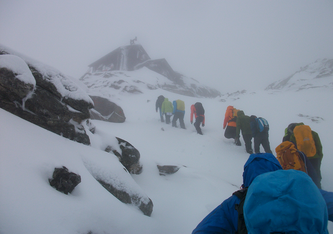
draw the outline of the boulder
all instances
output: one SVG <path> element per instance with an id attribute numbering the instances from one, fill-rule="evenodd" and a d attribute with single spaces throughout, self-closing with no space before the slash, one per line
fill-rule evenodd
<path id="1" fill-rule="evenodd" d="M 53 174 L 52 179 L 49 179 L 49 184 L 57 190 L 67 195 L 67 194 L 72 192 L 77 185 L 81 182 L 81 176 L 72 172 L 68 172 L 70 171 L 64 166 L 61 168 L 55 168 Z"/>
<path id="2" fill-rule="evenodd" d="M 148 197 L 148 202 L 145 202 L 143 198 L 137 195 L 131 195 L 126 191 L 117 189 L 116 187 L 111 184 L 99 179 L 98 181 L 101 185 L 118 199 L 122 202 L 126 204 L 133 204 L 135 205 L 142 211 L 144 215 L 149 216 L 150 216 L 153 210 L 153 204 L 152 200 Z"/>
<path id="3" fill-rule="evenodd" d="M 126 204 L 130 204 L 136 207 L 141 210 L 144 215 L 150 216 L 153 210 L 153 204 L 152 200 L 148 197 L 142 189 L 136 182 L 126 168 L 114 157 L 107 158 L 109 163 L 105 163 L 105 160 L 98 160 L 96 157 L 93 156 L 89 157 L 83 157 L 83 162 L 85 166 L 92 176 L 109 192 L 115 197 L 122 202 Z"/>
<path id="4" fill-rule="evenodd" d="M 90 118 L 89 109 L 93 107 L 93 103 L 89 96 L 83 91 L 81 91 L 74 81 L 51 68 L 45 67 L 38 63 L 33 62 L 24 56 L 20 57 L 7 51 L 0 45 L 0 55 L 4 64 L 0 65 L 0 107 L 9 112 L 50 131 L 75 141 L 88 145 L 90 145 L 90 139 L 81 123 L 85 120 Z M 23 71 L 13 65 L 13 61 L 17 62 L 17 66 L 25 64 L 26 68 L 25 74 L 18 74 L 18 70 Z M 21 77 L 27 73 L 34 82 L 28 82 Z M 11 65 L 6 65 L 7 58 L 11 59 Z"/>
<path id="5" fill-rule="evenodd" d="M 112 152 L 116 155 L 123 166 L 132 174 L 140 174 L 142 171 L 142 166 L 139 161 L 140 157 L 140 153 L 133 145 L 126 141 L 120 138 L 116 137 L 117 141 L 118 141 L 119 147 L 121 150 L 121 152 L 119 152 L 112 147 L 113 146 L 109 146 L 104 150 L 107 152 Z"/>
<path id="6" fill-rule="evenodd" d="M 181 167 L 170 165 L 157 165 L 157 167 L 159 171 L 159 175 L 164 176 L 168 175 L 169 174 L 173 174 L 177 172 L 180 168 Z"/>
<path id="7" fill-rule="evenodd" d="M 93 119 L 101 120 L 111 122 L 118 123 L 124 123 L 126 118 L 122 108 L 113 102 L 112 102 L 105 98 L 97 96 L 90 96 L 94 103 L 94 108 L 90 109 L 90 118 Z"/>

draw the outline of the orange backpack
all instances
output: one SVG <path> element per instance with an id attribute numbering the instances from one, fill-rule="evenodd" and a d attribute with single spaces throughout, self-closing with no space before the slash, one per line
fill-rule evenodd
<path id="1" fill-rule="evenodd" d="M 275 150 L 277 154 L 277 158 L 281 165 L 284 170 L 292 169 L 297 170 L 304 171 L 302 172 L 307 172 L 306 167 L 304 161 L 301 156 L 301 155 L 295 147 L 293 143 L 289 141 L 284 141 L 286 142 L 282 142 L 279 146 L 277 146 Z"/>
<path id="2" fill-rule="evenodd" d="M 293 131 L 295 137 L 296 143 L 298 150 L 302 151 L 307 157 L 313 157 L 316 153 L 316 148 L 314 140 L 312 134 L 311 128 L 307 125 L 299 125 L 295 127 Z"/>

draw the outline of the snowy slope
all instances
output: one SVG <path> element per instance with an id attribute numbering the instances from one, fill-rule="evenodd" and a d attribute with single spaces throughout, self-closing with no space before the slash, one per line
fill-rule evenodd
<path id="1" fill-rule="evenodd" d="M 27 66 L 29 66 L 41 73 L 45 79 L 49 82 L 53 84 L 57 91 L 62 97 L 66 97 L 78 100 L 83 100 L 89 103 L 93 102 L 84 90 L 86 87 L 80 82 L 78 80 L 66 75 L 65 75 L 55 68 L 52 67 L 38 61 L 0 44 L 0 68 L 2 67 L 7 68 L 16 72 L 21 75 L 16 77 L 17 78 L 27 83 L 31 83 L 36 84 L 35 78 L 32 76 Z M 24 71 L 28 69 L 28 72 L 26 72 L 22 75 L 22 67 L 26 67 Z M 29 76 L 25 74 L 30 73 Z M 20 69 L 17 71 L 15 70 Z"/>
<path id="2" fill-rule="evenodd" d="M 199 83 L 197 80 L 179 74 L 179 76 L 176 81 L 173 81 L 164 76 L 145 67 L 139 69 L 134 71 L 117 70 L 107 71 L 98 71 L 87 73 L 79 79 L 89 88 L 89 93 L 99 93 L 101 89 L 103 91 L 100 95 L 107 97 L 117 97 L 118 95 L 135 94 L 145 93 L 146 90 L 154 90 L 159 89 L 178 94 L 194 97 L 217 97 L 221 95 L 220 91 L 217 90 L 222 87 L 215 87 L 215 89 L 209 87 Z"/>
<path id="3" fill-rule="evenodd" d="M 293 74 L 287 78 L 273 83 L 268 86 L 265 90 L 290 90 L 297 91 L 305 89 L 322 88 L 328 87 L 329 88 L 333 88 L 333 59 L 319 59 L 314 62 L 303 67 L 298 71 Z"/>
<path id="4" fill-rule="evenodd" d="M 305 90 L 298 92 L 274 91 L 263 91 L 248 93 L 240 93 L 238 97 L 225 97 L 223 102 L 218 99 L 201 99 L 183 96 L 161 90 L 153 90 L 145 89 L 143 93 L 135 95 L 126 94 L 116 96 L 117 102 L 124 110 L 127 118 L 125 123 L 121 124 L 93 121 L 97 129 L 96 135 L 92 137 L 92 147 L 70 141 L 27 122 L 0 109 L 1 123 L 0 128 L 0 233 L 5 234 L 38 233 L 95 233 L 163 233 L 190 233 L 203 218 L 242 184 L 242 172 L 243 166 L 248 157 L 243 146 L 239 147 L 223 137 L 224 132 L 222 126 L 225 111 L 228 105 L 232 105 L 250 115 L 264 116 L 270 122 L 270 139 L 272 151 L 281 142 L 285 127 L 292 122 L 303 122 L 310 125 L 314 131 L 318 132 L 322 142 L 324 155 L 322 166 L 322 185 L 325 190 L 333 191 L 332 177 L 333 147 L 331 140 L 333 129 L 332 103 L 333 93 L 331 88 Z M 113 155 L 105 153 L 99 149 L 106 139 L 115 136 L 126 139 L 140 151 L 143 168 L 142 174 L 132 176 L 140 188 L 154 202 L 154 209 L 151 217 L 144 216 L 135 206 L 123 204 L 106 191 L 92 176 L 87 169 L 84 162 L 90 162 L 106 171 L 116 170 L 118 162 Z M 187 130 L 173 128 L 159 121 L 159 115 L 155 111 L 155 100 L 160 93 L 172 101 L 179 98 L 184 100 L 186 105 L 185 123 Z M 52 174 L 54 167 L 63 165 L 82 176 L 82 181 L 73 192 L 68 196 L 58 192 L 48 185 L 48 179 Z M 202 101 L 206 111 L 206 125 L 203 129 L 204 136 L 196 134 L 194 126 L 189 123 L 190 105 L 197 101 Z M 181 168 L 176 174 L 165 176 L 158 175 L 157 164 L 179 165 Z M 333 233 L 333 225 L 329 222 L 329 230 Z M 119 172 L 125 181 L 127 177 Z"/>

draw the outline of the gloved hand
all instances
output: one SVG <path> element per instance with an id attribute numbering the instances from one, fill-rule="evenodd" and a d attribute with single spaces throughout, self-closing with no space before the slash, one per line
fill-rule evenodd
<path id="1" fill-rule="evenodd" d="M 202 127 L 206 126 L 204 125 L 206 124 L 202 124 Z"/>
<path id="2" fill-rule="evenodd" d="M 191 124 L 193 124 L 193 121 L 191 121 Z"/>

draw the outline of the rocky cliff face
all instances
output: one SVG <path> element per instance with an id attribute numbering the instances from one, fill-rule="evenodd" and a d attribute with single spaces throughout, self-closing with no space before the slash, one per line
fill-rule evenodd
<path id="1" fill-rule="evenodd" d="M 90 117 L 89 109 L 93 107 L 93 103 L 89 96 L 79 88 L 71 78 L 65 76 L 54 69 L 41 64 L 0 45 L 0 57 L 1 61 L 0 66 L 0 107 L 22 118 L 39 126 L 69 139 L 88 145 L 91 143 L 81 123 Z"/>
<path id="2" fill-rule="evenodd" d="M 301 68 L 301 69 L 290 76 L 282 80 L 280 80 L 269 85 L 265 90 L 293 90 L 298 91 L 306 89 L 321 88 L 333 88 L 333 59 L 320 59 L 316 61 Z"/>

